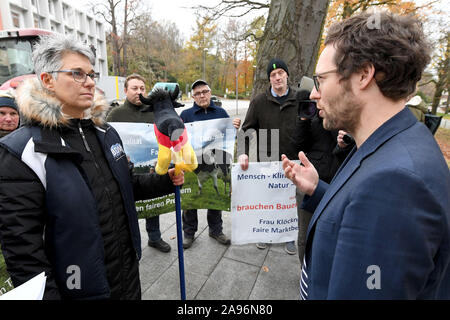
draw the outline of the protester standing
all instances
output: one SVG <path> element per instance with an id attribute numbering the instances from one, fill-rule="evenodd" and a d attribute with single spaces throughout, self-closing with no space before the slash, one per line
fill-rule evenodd
<path id="1" fill-rule="evenodd" d="M 0 235 L 1 245 L 8 271 L 15 287 L 44 271 L 47 277 L 44 299 L 140 299 L 139 260 L 141 256 L 140 234 L 135 206 L 135 200 L 158 196 L 174 192 L 174 186 L 184 183 L 183 175 L 175 176 L 173 170 L 164 176 L 150 175 L 134 175 L 130 172 L 120 137 L 114 129 L 105 122 L 105 113 L 109 107 L 103 97 L 95 92 L 95 81 L 99 76 L 94 70 L 95 59 L 89 47 L 73 38 L 56 34 L 42 37 L 33 50 L 34 69 L 37 77 L 25 81 L 18 90 L 17 101 L 24 122 L 22 127 L 0 140 Z"/>
<path id="2" fill-rule="evenodd" d="M 297 104 L 296 91 L 288 85 L 289 70 L 286 64 L 282 59 L 272 58 L 267 67 L 267 74 L 270 85 L 265 92 L 258 94 L 255 98 L 251 100 L 242 128 L 242 132 L 249 136 L 253 131 L 256 135 L 257 153 L 257 161 L 281 161 L 281 154 L 287 154 L 293 156 L 297 153 L 293 137 L 295 132 L 298 106 Z M 249 163 L 249 144 L 245 144 L 245 150 L 238 150 L 239 157 L 238 160 L 242 170 L 247 170 Z M 293 255 L 297 252 L 294 241 L 285 243 L 285 251 L 289 254 Z M 266 243 L 258 243 L 256 246 L 260 249 L 268 248 Z M 266 138 L 266 143 L 261 142 L 262 137 Z"/>
<path id="3" fill-rule="evenodd" d="M 225 118 L 229 118 L 228 113 L 222 108 L 215 105 L 211 98 L 211 90 L 208 84 L 205 80 L 199 79 L 192 84 L 191 89 L 192 95 L 194 99 L 194 103 L 192 107 L 182 112 L 180 116 L 185 123 L 208 120 Z M 209 230 L 209 236 L 213 238 L 223 245 L 230 245 L 230 240 L 223 232 L 222 212 L 219 210 L 207 209 L 207 218 Z M 189 210 L 184 210 L 182 215 L 184 236 L 183 243 L 183 248 L 187 249 L 191 247 L 195 239 L 195 233 L 198 228 L 198 218 L 196 209 L 191 209 Z M 240 126 L 241 120 L 238 118 L 234 118 L 233 123 L 234 127 L 238 129 Z"/>

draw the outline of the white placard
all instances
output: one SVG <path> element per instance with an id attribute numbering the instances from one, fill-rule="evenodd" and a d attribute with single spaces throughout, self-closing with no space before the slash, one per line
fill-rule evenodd
<path id="1" fill-rule="evenodd" d="M 233 244 L 240 244 L 264 242 L 267 243 L 282 243 L 297 240 L 298 228 L 297 206 L 295 197 L 296 193 L 296 188 L 294 184 L 284 176 L 284 171 L 280 162 L 255 162 L 249 164 L 249 168 L 245 171 L 241 170 L 240 165 L 235 162 L 232 167 L 232 182 L 231 211 L 232 225 L 231 240 Z"/>
<path id="2" fill-rule="evenodd" d="M 42 272 L 26 282 L 10 291 L 0 296 L 0 300 L 42 300 L 44 294 L 46 282 L 45 272 Z"/>

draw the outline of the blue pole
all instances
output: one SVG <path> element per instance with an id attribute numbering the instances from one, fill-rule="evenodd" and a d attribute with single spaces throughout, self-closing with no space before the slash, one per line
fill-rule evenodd
<path id="1" fill-rule="evenodd" d="M 180 187 L 176 185 L 175 194 L 175 203 L 176 213 L 177 235 L 178 248 L 179 270 L 180 286 L 181 300 L 186 300 L 185 287 L 185 280 L 184 265 L 183 248 L 182 227 L 181 210 L 180 191 Z"/>

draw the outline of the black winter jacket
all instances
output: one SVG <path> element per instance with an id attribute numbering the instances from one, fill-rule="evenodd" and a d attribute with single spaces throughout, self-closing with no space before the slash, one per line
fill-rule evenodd
<path id="1" fill-rule="evenodd" d="M 157 196 L 173 192 L 174 188 L 167 175 L 160 177 L 155 175 L 131 176 L 120 138 L 115 130 L 103 122 L 103 115 L 107 107 L 102 99 L 96 99 L 95 103 L 86 116 L 89 120 L 68 120 L 61 114 L 58 102 L 52 97 L 45 94 L 37 81 L 32 80 L 24 85 L 18 100 L 27 122 L 25 126 L 0 140 L 0 239 L 8 271 L 16 287 L 42 271 L 46 271 L 47 281 L 44 299 L 89 299 L 107 298 L 118 299 L 140 299 L 138 260 L 141 254 L 140 235 L 134 201 Z M 56 119 L 52 130 L 47 126 Z M 73 270 L 79 270 L 78 280 Z M 36 112 L 36 107 L 43 107 L 40 112 Z"/>
<path id="2" fill-rule="evenodd" d="M 285 101 L 281 104 L 276 98 L 272 96 L 269 86 L 264 93 L 258 94 L 250 103 L 241 131 L 238 136 L 238 155 L 245 153 L 248 155 L 249 151 L 249 144 L 244 142 L 244 134 L 249 135 L 252 129 L 256 131 L 257 153 L 257 157 L 258 161 L 267 161 L 268 156 L 272 162 L 281 160 L 281 155 L 285 154 L 290 158 L 295 157 L 295 143 L 293 139 L 296 127 L 296 121 L 298 105 L 297 103 L 296 92 L 293 88 L 289 88 L 289 92 Z M 245 147 L 241 148 L 244 143 Z"/>
<path id="3" fill-rule="evenodd" d="M 337 148 L 337 139 L 338 131 L 334 130 L 330 131 L 323 128 L 323 119 L 316 115 L 313 119 L 302 120 L 297 117 L 294 137 L 296 153 L 303 151 L 314 166 L 318 172 L 320 179 L 330 184 L 330 182 L 352 148 L 353 145 L 343 149 Z M 299 159 L 296 155 L 294 159 Z"/>

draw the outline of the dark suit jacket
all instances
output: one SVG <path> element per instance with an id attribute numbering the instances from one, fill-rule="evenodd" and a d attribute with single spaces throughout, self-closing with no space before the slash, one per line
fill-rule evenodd
<path id="1" fill-rule="evenodd" d="M 405 108 L 375 131 L 358 149 L 354 148 L 329 185 L 321 181 L 313 195 L 305 198 L 304 207 L 314 213 L 308 229 L 306 253 L 306 278 L 308 299 L 423 299 L 450 298 L 450 178 L 449 169 L 435 140 L 427 128 L 417 120 L 409 110 Z"/>

